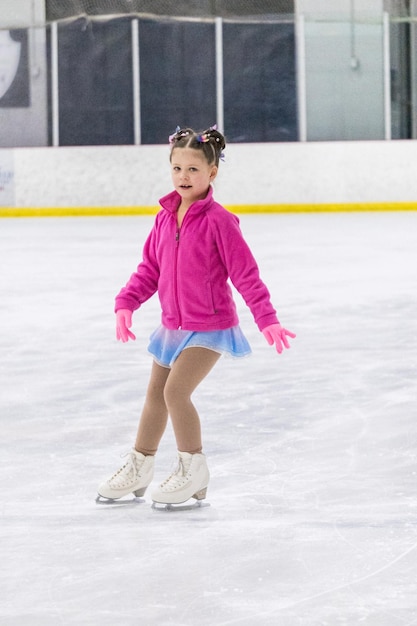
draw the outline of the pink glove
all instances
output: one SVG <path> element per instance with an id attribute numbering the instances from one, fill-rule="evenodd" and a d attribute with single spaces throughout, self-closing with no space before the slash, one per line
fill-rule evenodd
<path id="1" fill-rule="evenodd" d="M 121 340 L 122 342 L 126 342 L 130 339 L 135 340 L 136 336 L 128 329 L 132 326 L 132 311 L 125 309 L 119 309 L 116 313 L 116 334 L 117 340 Z"/>
<path id="2" fill-rule="evenodd" d="M 284 328 L 279 324 L 272 324 L 264 328 L 262 332 L 266 339 L 269 345 L 273 345 L 275 342 L 276 349 L 278 353 L 282 353 L 283 349 L 283 346 L 288 349 L 290 348 L 287 338 L 287 336 L 294 338 L 297 336 L 295 334 L 289 331 Z"/>

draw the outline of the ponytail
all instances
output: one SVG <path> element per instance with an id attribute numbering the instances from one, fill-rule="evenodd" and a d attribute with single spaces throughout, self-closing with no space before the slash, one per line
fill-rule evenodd
<path id="1" fill-rule="evenodd" d="M 171 146 L 171 157 L 172 151 L 176 148 L 190 148 L 202 151 L 209 165 L 215 164 L 217 167 L 219 164 L 219 160 L 223 158 L 223 151 L 226 145 L 224 136 L 218 131 L 215 125 L 202 132 L 198 133 L 190 128 L 177 128 L 174 134 L 169 137 L 169 142 Z"/>

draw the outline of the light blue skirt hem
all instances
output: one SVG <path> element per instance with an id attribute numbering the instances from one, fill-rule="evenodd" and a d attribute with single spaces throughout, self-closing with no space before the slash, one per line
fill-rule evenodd
<path id="1" fill-rule="evenodd" d="M 221 354 L 229 355 L 236 358 L 240 358 L 251 354 L 251 348 L 239 325 L 237 326 L 223 330 L 200 332 L 181 330 L 168 330 L 161 325 L 151 335 L 148 350 L 158 364 L 164 367 L 171 367 L 182 351 L 187 348 L 194 347 L 203 347 L 212 350 Z"/>

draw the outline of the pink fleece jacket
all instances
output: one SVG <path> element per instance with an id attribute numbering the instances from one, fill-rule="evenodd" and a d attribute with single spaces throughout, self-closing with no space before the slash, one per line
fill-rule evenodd
<path id="1" fill-rule="evenodd" d="M 166 328 L 199 331 L 221 330 L 237 325 L 239 320 L 228 279 L 230 279 L 249 307 L 260 330 L 271 324 L 278 322 L 267 288 L 260 278 L 257 264 L 239 228 L 239 219 L 213 200 L 213 191 L 211 187 L 205 199 L 193 203 L 186 213 L 180 230 L 177 225 L 176 215 L 181 199 L 175 190 L 160 200 L 162 210 L 157 214 L 154 225 L 144 245 L 142 261 L 126 285 L 117 296 L 115 310 L 123 309 L 136 310 L 157 291 L 162 309 L 162 323 Z"/>

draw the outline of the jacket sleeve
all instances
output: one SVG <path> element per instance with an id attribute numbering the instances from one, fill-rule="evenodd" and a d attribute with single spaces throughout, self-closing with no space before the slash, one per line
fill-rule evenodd
<path id="1" fill-rule="evenodd" d="M 159 266 L 156 253 L 156 238 L 157 226 L 156 222 L 144 245 L 142 259 L 135 272 L 131 276 L 125 287 L 123 287 L 115 299 L 115 311 L 122 309 L 136 310 L 154 294 L 158 290 L 159 272 Z"/>
<path id="2" fill-rule="evenodd" d="M 216 241 L 219 253 L 226 268 L 233 284 L 243 298 L 250 310 L 258 327 L 261 331 L 267 326 L 278 322 L 276 311 L 271 303 L 269 290 L 261 279 L 257 263 L 240 229 L 238 216 L 225 211 L 222 217 L 221 223 L 217 222 L 216 227 Z"/>

